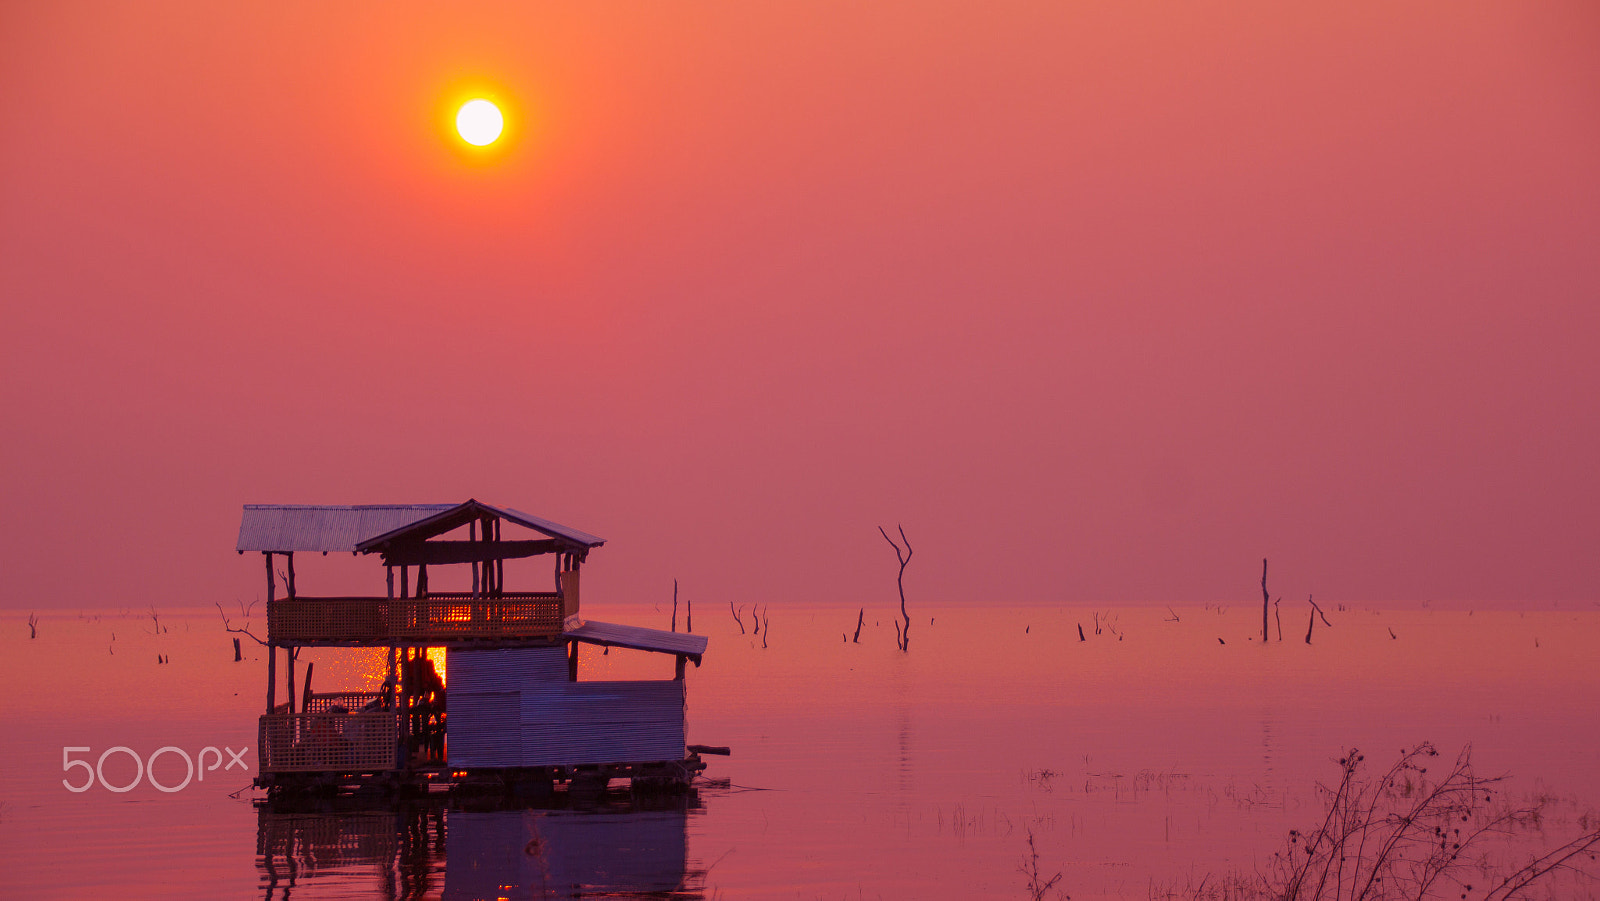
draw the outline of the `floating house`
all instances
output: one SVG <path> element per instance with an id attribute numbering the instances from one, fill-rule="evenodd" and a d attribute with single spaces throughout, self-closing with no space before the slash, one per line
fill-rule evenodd
<path id="1" fill-rule="evenodd" d="M 727 751 L 686 746 L 685 664 L 699 665 L 708 642 L 704 636 L 586 620 L 580 609 L 580 572 L 590 553 L 605 542 L 597 536 L 512 509 L 469 500 L 462 504 L 345 506 L 245 505 L 236 551 L 263 554 L 267 584 L 267 711 L 260 717 L 257 785 L 272 790 L 390 786 L 554 784 L 627 778 L 635 784 L 684 785 L 704 767 L 699 751 Z M 314 693 L 309 662 L 296 697 L 297 652 L 305 647 L 384 648 L 387 675 L 379 691 Z M 384 568 L 382 593 L 363 596 L 311 596 L 299 593 L 294 566 L 296 553 L 378 555 Z M 675 656 L 675 678 L 649 681 L 577 681 L 583 645 L 626 648 Z M 505 583 L 506 560 L 543 556 L 551 560 L 549 591 L 511 590 Z M 436 591 L 428 586 L 441 567 L 470 567 L 470 591 Z M 448 687 L 435 671 L 429 649 L 444 649 Z"/>

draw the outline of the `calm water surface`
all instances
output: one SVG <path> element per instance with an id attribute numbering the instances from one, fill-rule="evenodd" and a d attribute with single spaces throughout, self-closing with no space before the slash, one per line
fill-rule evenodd
<path id="1" fill-rule="evenodd" d="M 634 802 L 623 792 L 533 806 L 447 802 L 276 809 L 253 806 L 254 718 L 264 705 L 265 656 L 252 646 L 238 664 L 215 611 L 163 610 L 159 617 L 115 612 L 45 615 L 37 640 L 27 639 L 26 613 L 0 615 L 0 669 L 7 697 L 0 747 L 0 896 L 75 899 L 103 889 L 120 897 L 520 898 L 576 895 L 786 899 L 1027 897 L 1020 865 L 1032 833 L 1043 869 L 1073 898 L 1147 898 L 1159 888 L 1262 865 L 1290 828 L 1312 826 L 1322 811 L 1315 784 L 1337 781 L 1341 752 L 1357 746 L 1377 765 L 1425 739 L 1450 755 L 1469 744 L 1480 773 L 1509 774 L 1507 798 L 1548 801 L 1541 842 L 1570 834 L 1600 807 L 1600 611 L 1579 609 L 1532 612 L 1334 610 L 1305 645 L 1305 609 L 1285 605 L 1284 639 L 1259 646 L 1260 607 L 922 607 L 914 619 L 910 654 L 897 652 L 888 608 L 869 616 L 858 645 L 842 639 L 855 628 L 856 609 L 773 610 L 767 639 L 743 634 L 727 611 L 698 610 L 694 626 L 712 638 L 704 667 L 689 672 L 689 741 L 733 747 L 732 758 L 710 758 L 709 781 L 689 798 Z M 250 772 L 220 767 L 168 794 L 142 780 L 128 792 L 66 790 L 61 781 L 83 782 L 82 768 L 63 772 L 63 747 L 91 763 L 119 745 L 147 758 L 158 749 L 247 748 Z M 311 651 L 317 691 L 372 688 L 381 668 L 375 653 Z M 581 679 L 668 678 L 672 662 L 635 652 L 586 650 Z M 669 613 L 655 607 L 596 606 L 596 618 L 665 627 Z M 103 761 L 104 782 L 125 786 L 138 775 L 131 755 L 115 752 Z M 188 771 L 181 753 L 165 752 L 154 765 L 162 784 L 180 785 Z"/>

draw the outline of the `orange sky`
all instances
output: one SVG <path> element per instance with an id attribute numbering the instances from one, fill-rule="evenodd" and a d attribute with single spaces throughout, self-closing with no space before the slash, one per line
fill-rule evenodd
<path id="1" fill-rule="evenodd" d="M 256 596 L 260 564 L 231 554 L 241 504 L 496 501 L 607 536 L 585 583 L 585 601 L 668 599 L 674 575 L 698 603 L 889 603 L 896 564 L 875 527 L 903 523 L 918 552 L 907 579 L 915 598 L 966 601 L 1250 599 L 1267 555 L 1277 591 L 1334 599 L 1592 600 L 1598 592 L 1600 318 L 1600 15 L 1591 3 L 1164 3 L 474 4 L 89 4 L 17 2 L 0 11 L 0 394 L 5 424 L 0 607 L 161 606 Z M 508 143 L 477 161 L 441 130 L 454 98 L 485 85 L 507 100 Z"/>

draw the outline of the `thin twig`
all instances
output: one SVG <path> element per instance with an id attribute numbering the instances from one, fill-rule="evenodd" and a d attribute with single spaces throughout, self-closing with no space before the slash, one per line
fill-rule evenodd
<path id="1" fill-rule="evenodd" d="M 245 628 L 234 628 L 222 608 L 220 602 L 216 602 L 219 612 L 224 624 L 225 632 L 242 634 L 250 638 L 262 646 L 267 646 L 267 642 L 254 635 L 249 629 L 247 623 Z"/>

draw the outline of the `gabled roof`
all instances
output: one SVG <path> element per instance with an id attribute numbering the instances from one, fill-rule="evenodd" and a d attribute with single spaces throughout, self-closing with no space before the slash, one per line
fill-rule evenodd
<path id="1" fill-rule="evenodd" d="M 605 539 L 548 520 L 505 507 L 498 507 L 470 499 L 462 504 L 447 508 L 421 519 L 360 541 L 355 549 L 365 553 L 381 550 L 384 546 L 403 541 L 419 541 L 445 533 L 485 516 L 497 517 L 585 550 L 602 545 Z"/>
<path id="2" fill-rule="evenodd" d="M 369 552 L 395 540 L 420 540 L 444 533 L 485 515 L 498 517 L 584 550 L 602 545 L 604 539 L 529 514 L 470 500 L 461 504 L 365 505 L 244 505 L 237 547 L 238 552 Z"/>

